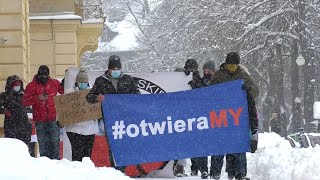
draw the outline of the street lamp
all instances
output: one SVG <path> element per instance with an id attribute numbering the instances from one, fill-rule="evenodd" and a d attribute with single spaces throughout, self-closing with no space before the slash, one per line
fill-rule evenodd
<path id="1" fill-rule="evenodd" d="M 298 66 L 301 66 L 305 64 L 305 59 L 301 54 L 297 57 L 296 62 Z"/>
<path id="2" fill-rule="evenodd" d="M 313 117 L 314 113 L 313 108 L 314 103 L 315 89 L 314 90 L 315 82 L 315 71 L 314 67 L 315 51 L 315 47 L 313 41 L 310 46 L 311 52 L 311 71 L 310 86 L 311 90 L 310 88 L 310 97 L 311 105 L 310 109 L 311 117 L 313 119 L 309 119 L 308 122 L 312 122 L 314 120 Z M 307 124 L 308 131 L 310 131 L 310 127 L 309 129 L 310 124 Z"/>
<path id="3" fill-rule="evenodd" d="M 299 97 L 296 97 L 294 101 L 295 101 L 297 108 L 296 106 L 297 110 L 297 114 L 295 114 L 299 117 L 294 117 L 300 122 L 297 122 L 295 123 L 293 128 L 294 128 L 293 130 L 295 131 L 304 126 L 304 123 L 301 112 L 301 98 Z M 298 81 L 298 86 L 300 86 L 300 78 L 302 73 L 301 72 L 301 65 L 302 67 L 305 63 L 305 59 L 300 53 L 296 60 L 296 64 L 299 66 L 298 74 L 298 78 L 297 83 Z M 299 96 L 301 95 L 301 88 L 299 88 Z"/>

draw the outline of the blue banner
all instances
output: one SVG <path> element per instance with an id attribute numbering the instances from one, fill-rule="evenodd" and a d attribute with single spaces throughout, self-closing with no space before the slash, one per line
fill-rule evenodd
<path id="1" fill-rule="evenodd" d="M 211 86 L 192 90 L 163 94 L 150 94 L 106 95 L 103 107 L 104 120 L 107 134 L 116 165 L 120 166 L 179 159 L 232 153 L 249 152 L 249 130 L 247 98 L 246 93 L 242 88 L 243 80 L 238 80 Z"/>

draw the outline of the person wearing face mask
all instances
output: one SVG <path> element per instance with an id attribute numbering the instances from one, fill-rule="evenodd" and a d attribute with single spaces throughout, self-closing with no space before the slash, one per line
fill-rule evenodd
<path id="1" fill-rule="evenodd" d="M 219 70 L 215 72 L 215 73 L 210 84 L 212 85 L 225 82 L 241 79 L 245 81 L 244 82 L 242 89 L 247 92 L 249 120 L 250 134 L 251 137 L 257 137 L 257 127 L 258 129 L 257 115 L 254 98 L 256 98 L 259 94 L 259 88 L 255 84 L 252 79 L 248 71 L 244 66 L 240 65 L 240 55 L 236 52 L 231 52 L 227 54 L 225 63 L 221 65 Z M 227 162 L 226 170 L 228 173 L 228 179 L 230 180 L 235 179 L 239 180 L 243 180 L 250 179 L 246 177 L 247 171 L 247 166 L 246 153 L 238 153 L 234 154 L 228 154 L 226 158 Z M 211 171 L 211 179 L 220 179 L 221 170 L 223 163 L 223 155 L 219 156 L 215 156 L 211 161 L 212 167 L 215 167 Z M 255 151 L 257 147 L 257 141 L 252 138 L 250 144 L 251 148 L 251 152 Z"/>
<path id="2" fill-rule="evenodd" d="M 202 79 L 204 86 L 206 86 L 210 85 L 211 81 L 216 70 L 215 62 L 213 61 L 207 61 L 203 66 L 203 75 Z"/>
<path id="3" fill-rule="evenodd" d="M 4 123 L 4 134 L 6 138 L 13 138 L 18 139 L 22 141 L 30 147 L 29 143 L 31 139 L 32 128 L 31 127 L 31 123 L 28 118 L 27 114 L 27 110 L 22 104 L 22 98 L 24 91 L 23 86 L 23 82 L 17 75 L 8 76 L 5 87 L 5 92 L 0 93 L 0 107 L 4 106 L 4 112 L 5 116 Z"/>
<path id="4" fill-rule="evenodd" d="M 39 144 L 40 156 L 45 156 L 51 159 L 60 159 L 60 130 L 57 123 L 56 118 L 56 111 L 53 98 L 55 96 L 59 93 L 63 95 L 64 91 L 59 81 L 55 79 L 50 78 L 49 73 L 49 68 L 45 65 L 41 65 L 38 70 L 38 73 L 34 77 L 32 81 L 28 84 L 23 95 L 22 102 L 24 106 L 32 106 L 33 112 L 33 120 L 35 123 L 36 131 Z"/>
<path id="5" fill-rule="evenodd" d="M 140 91 L 138 89 L 138 85 L 136 81 L 129 75 L 123 73 L 121 69 L 122 65 L 121 64 L 120 57 L 116 55 L 111 55 L 109 58 L 108 69 L 103 75 L 97 78 L 96 79 L 94 84 L 92 88 L 86 96 L 86 98 L 89 103 L 93 103 L 102 102 L 104 101 L 104 95 L 109 94 L 140 94 Z M 111 164 L 113 167 L 115 166 L 113 161 L 111 160 L 113 159 L 111 150 L 109 152 Z M 122 171 L 124 171 L 125 167 L 119 167 L 118 169 Z"/>
<path id="6" fill-rule="evenodd" d="M 90 121 L 86 121 L 71 125 L 65 126 L 65 130 L 69 139 L 71 144 L 72 154 L 72 161 L 82 161 L 83 156 L 84 157 L 91 157 L 92 150 L 94 142 L 95 136 L 95 134 L 99 132 L 98 121 L 99 120 L 88 120 Z M 76 79 L 74 91 L 78 91 L 88 89 L 89 87 L 89 80 L 88 76 L 87 71 L 85 68 L 81 68 L 79 72 L 76 77 Z"/>

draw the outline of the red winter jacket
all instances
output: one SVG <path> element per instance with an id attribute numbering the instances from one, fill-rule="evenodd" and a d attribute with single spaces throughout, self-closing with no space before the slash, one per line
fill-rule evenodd
<path id="1" fill-rule="evenodd" d="M 41 84 L 41 83 L 37 81 L 36 76 L 35 76 L 32 82 L 29 83 L 26 87 L 22 100 L 23 105 L 26 106 L 32 106 L 33 116 L 33 120 L 36 122 L 46 122 L 55 121 L 56 119 L 56 111 L 54 103 L 53 97 L 57 95 L 57 93 L 63 94 L 64 92 L 63 88 L 61 86 L 59 81 L 58 80 L 49 78 L 46 84 Z M 43 101 L 38 100 L 38 95 L 40 95 L 41 94 L 47 94 L 48 96 L 47 100 Z"/>

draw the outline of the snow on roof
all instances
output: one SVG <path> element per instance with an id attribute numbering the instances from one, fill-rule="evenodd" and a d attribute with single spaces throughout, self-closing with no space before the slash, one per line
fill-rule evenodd
<path id="1" fill-rule="evenodd" d="M 57 20 L 80 20 L 82 19 L 81 16 L 76 15 L 72 12 L 60 12 L 58 13 L 36 13 L 30 14 L 29 19 L 32 20 L 48 20 L 52 19 Z"/>
<path id="2" fill-rule="evenodd" d="M 90 24 L 103 23 L 104 21 L 104 20 L 100 18 L 101 19 L 90 19 L 82 21 L 83 24 Z"/>
<path id="3" fill-rule="evenodd" d="M 320 102 L 318 101 L 319 102 L 314 102 L 313 108 L 314 114 L 314 119 L 320 119 Z"/>
<path id="4" fill-rule="evenodd" d="M 124 19 L 123 21 L 119 22 L 109 23 L 111 22 L 105 22 L 105 23 L 111 30 L 120 33 L 110 42 L 99 42 L 99 46 L 97 50 L 98 51 L 126 51 L 135 50 L 139 47 L 139 43 L 137 42 L 136 35 L 140 32 L 138 28 L 129 21 L 132 20 L 132 16 L 128 14 Z"/>

